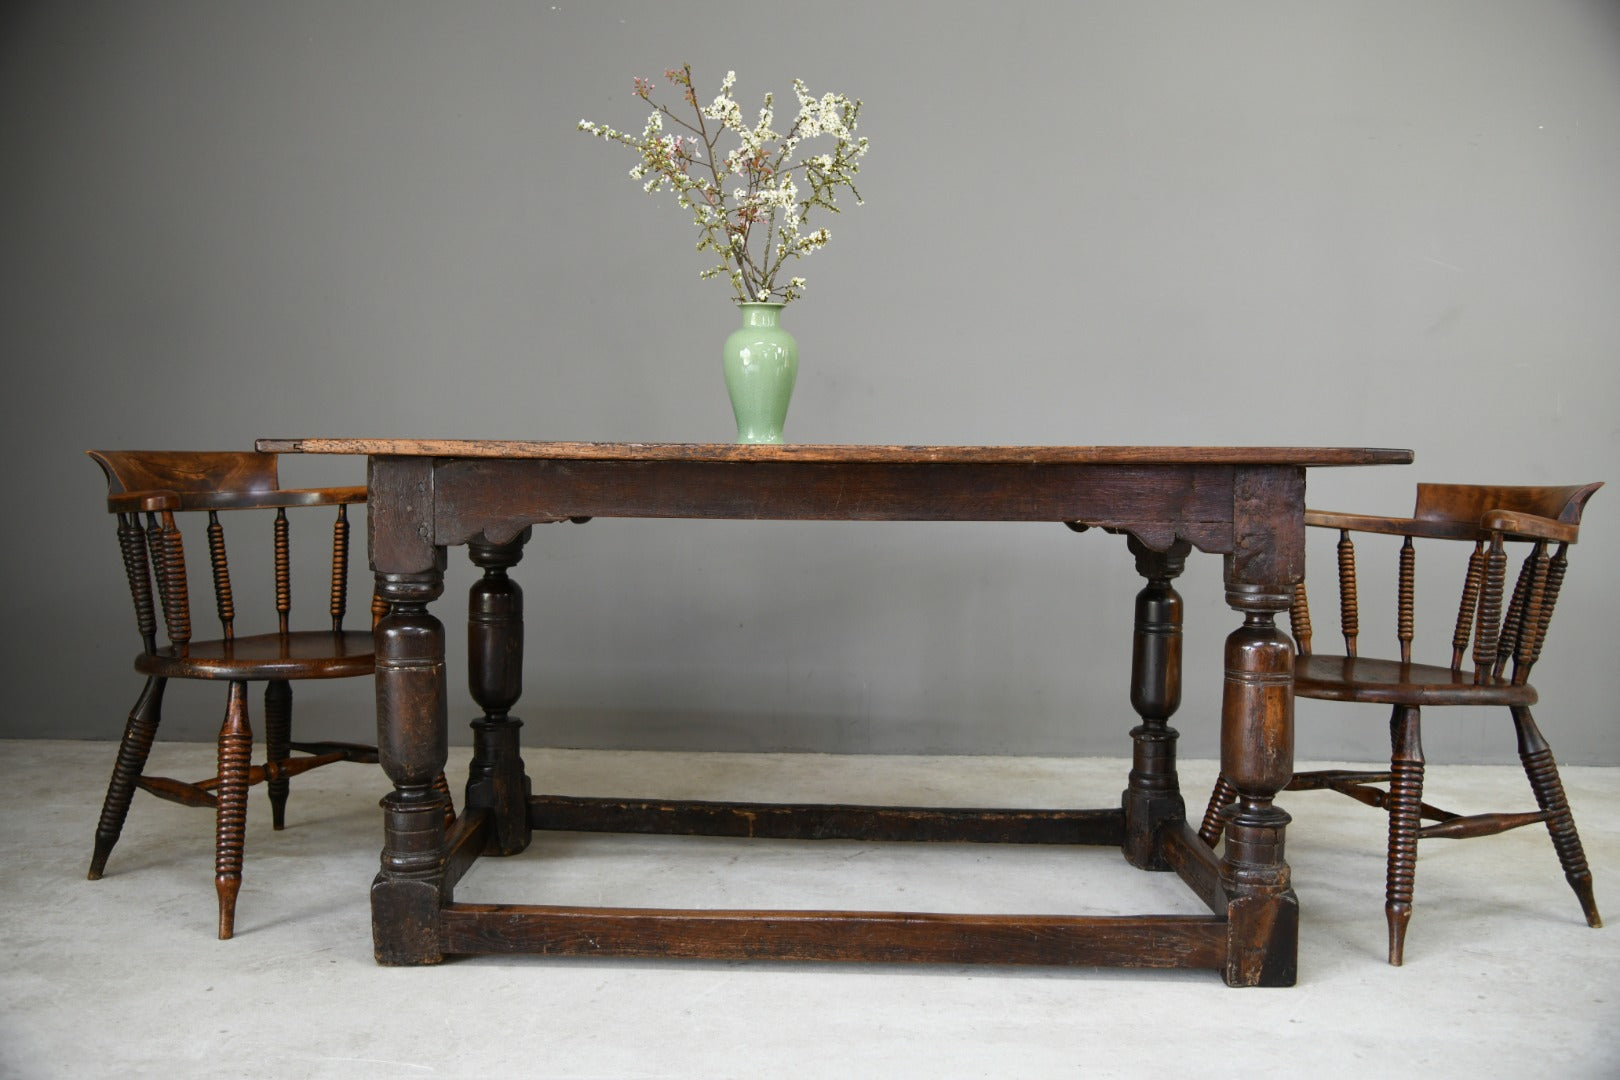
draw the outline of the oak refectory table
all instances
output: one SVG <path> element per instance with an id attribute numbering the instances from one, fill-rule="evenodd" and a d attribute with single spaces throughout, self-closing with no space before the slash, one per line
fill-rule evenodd
<path id="1" fill-rule="evenodd" d="M 387 966 L 435 963 L 447 955 L 489 953 L 1214 968 L 1231 985 L 1292 985 L 1296 972 L 1297 904 L 1284 855 L 1285 814 L 1272 800 L 1293 773 L 1293 645 L 1274 622 L 1303 574 L 1306 471 L 1315 467 L 1410 463 L 1410 450 L 1339 448 L 753 446 L 362 439 L 265 439 L 259 450 L 368 456 L 369 551 L 378 596 L 390 606 L 375 628 L 379 760 L 395 789 L 384 797 L 385 840 L 371 894 L 376 959 Z M 597 517 L 885 521 L 1037 521 L 1124 534 L 1145 584 L 1136 598 L 1130 700 L 1139 717 L 1122 805 L 1101 809 L 954 809 L 687 802 L 533 795 L 519 753 L 519 721 L 509 714 L 522 689 L 522 593 L 510 576 L 534 525 Z M 453 888 L 479 856 L 521 853 L 536 828 L 807 839 L 936 840 L 1118 846 L 1132 867 L 1175 872 L 1211 910 L 1209 915 L 1065 916 L 786 910 L 687 910 L 456 903 Z M 1169 720 L 1180 700 L 1181 600 L 1171 583 L 1192 549 L 1223 556 L 1226 600 L 1243 618 L 1225 641 L 1220 766 L 1239 794 L 1224 813 L 1224 848 L 1217 854 L 1185 819 Z M 480 708 L 464 808 L 451 822 L 434 784 L 448 757 L 444 629 L 429 606 L 442 592 L 447 547 L 460 544 L 484 574 L 469 590 L 469 682 Z"/>

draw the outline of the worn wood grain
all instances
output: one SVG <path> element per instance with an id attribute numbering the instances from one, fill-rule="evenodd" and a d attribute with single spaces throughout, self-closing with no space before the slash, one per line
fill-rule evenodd
<path id="1" fill-rule="evenodd" d="M 611 798 L 546 795 L 529 798 L 529 817 L 532 828 L 549 830 L 740 837 L 777 839 L 1120 845 L 1123 837 L 1123 811 L 1117 808 L 1065 810 L 888 807 L 829 804 L 782 804 Z"/>
<path id="2" fill-rule="evenodd" d="M 630 909 L 453 903 L 441 913 L 440 946 L 447 953 L 502 953 L 518 951 L 548 955 L 810 961 L 967 963 L 1108 966 L 1155 968 L 1220 968 L 1226 949 L 1226 922 L 1212 916 L 1128 916 L 982 915 L 832 911 L 762 911 Z"/>
<path id="3" fill-rule="evenodd" d="M 941 463 L 1014 464 L 1190 464 L 1336 466 L 1412 463 L 1411 450 L 1364 448 L 1098 446 L 923 446 L 819 444 L 747 445 L 727 443 L 614 443 L 499 440 L 442 440 L 338 438 L 262 438 L 255 444 L 260 451 L 355 455 L 639 462 L 670 461 L 916 464 Z"/>

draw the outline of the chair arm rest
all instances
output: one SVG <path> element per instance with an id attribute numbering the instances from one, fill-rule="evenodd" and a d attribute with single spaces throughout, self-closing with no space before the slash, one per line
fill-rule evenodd
<path id="1" fill-rule="evenodd" d="M 287 505 L 349 505 L 365 503 L 367 498 L 367 487 L 363 485 L 306 489 L 287 489 L 273 494 L 293 500 Z"/>
<path id="2" fill-rule="evenodd" d="M 144 490 L 109 495 L 107 501 L 107 511 L 129 513 L 175 511 L 182 509 L 183 501 L 180 493 L 168 490 Z"/>
<path id="3" fill-rule="evenodd" d="M 1346 514 L 1313 510 L 1306 510 L 1305 525 L 1354 532 L 1453 540 L 1488 540 L 1493 533 L 1501 532 L 1505 539 L 1575 542 L 1579 529 L 1578 524 L 1565 523 L 1541 516 L 1506 510 L 1492 510 L 1485 513 L 1478 522 L 1434 520 Z"/>
<path id="4" fill-rule="evenodd" d="M 1406 517 L 1393 517 L 1347 514 L 1313 510 L 1305 511 L 1305 525 L 1345 531 L 1439 539 L 1470 540 L 1479 538 L 1482 534 L 1481 526 L 1473 523 L 1424 520 Z"/>
<path id="5" fill-rule="evenodd" d="M 262 492 L 203 492 L 188 494 L 185 498 L 185 509 L 245 510 L 290 507 L 344 505 L 366 502 L 366 487 L 341 487 L 335 488 L 291 489 Z"/>
<path id="6" fill-rule="evenodd" d="M 343 487 L 274 490 L 255 492 L 212 491 L 202 492 L 148 491 L 127 492 L 109 496 L 107 502 L 109 512 L 180 510 L 230 510 L 363 504 L 366 500 L 367 490 L 363 485 Z"/>
<path id="7" fill-rule="evenodd" d="M 1568 543 L 1574 543 L 1578 537 L 1579 527 L 1577 523 L 1565 523 L 1541 516 L 1506 510 L 1490 510 L 1483 515 L 1480 522 L 1480 529 L 1487 533 L 1501 532 L 1507 539 L 1541 540 Z"/>

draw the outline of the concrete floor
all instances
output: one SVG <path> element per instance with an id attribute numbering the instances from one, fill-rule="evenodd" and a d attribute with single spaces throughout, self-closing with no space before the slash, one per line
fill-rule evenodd
<path id="1" fill-rule="evenodd" d="M 287 831 L 273 834 L 261 791 L 250 802 L 247 868 L 234 941 L 215 941 L 210 815 L 140 796 L 102 882 L 84 880 L 94 823 L 114 752 L 111 743 L 0 742 L 0 803 L 0 1076 L 228 1077 L 858 1077 L 1231 1076 L 1620 1077 L 1620 929 L 1587 930 L 1541 828 L 1465 843 L 1427 842 L 1419 855 L 1417 904 L 1403 969 L 1384 964 L 1382 816 L 1330 793 L 1290 796 L 1290 855 L 1302 908 L 1299 986 L 1288 990 L 1229 990 L 1212 973 L 991 968 L 468 958 L 430 969 L 382 969 L 372 963 L 366 886 L 377 864 L 381 775 L 365 766 L 335 766 L 295 780 Z M 1125 913 L 1202 911 L 1173 876 L 1136 873 L 1103 849 L 801 843 L 551 834 L 521 859 L 481 862 L 462 884 L 457 899 L 606 904 Z M 1103 806 L 1115 802 L 1126 766 L 1119 761 L 528 751 L 524 754 L 537 787 L 563 793 L 935 804 Z M 1597 879 L 1599 901 L 1620 919 L 1620 769 L 1568 768 L 1564 778 Z M 1522 809 L 1529 795 L 1517 768 L 1430 767 L 1432 800 L 1459 810 Z M 191 779 L 212 773 L 211 746 L 159 744 L 157 770 Z M 1198 799 L 1214 775 L 1212 762 L 1183 763 L 1183 786 Z"/>

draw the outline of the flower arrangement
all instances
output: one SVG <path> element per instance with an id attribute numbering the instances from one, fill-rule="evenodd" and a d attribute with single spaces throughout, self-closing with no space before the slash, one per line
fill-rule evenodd
<path id="1" fill-rule="evenodd" d="M 629 173 L 650 194 L 666 189 L 673 191 L 680 206 L 692 212 L 701 236 L 696 249 L 715 253 L 720 262 L 700 273 L 704 279 L 727 275 L 740 302 L 789 302 L 801 296 L 805 280 L 796 276 L 778 286 L 778 276 L 789 258 L 798 259 L 827 245 L 829 229 L 808 225 L 813 210 L 837 213 L 836 195 L 847 187 L 859 206 L 863 202 L 853 182 L 868 139 L 854 135 L 861 102 L 833 92 L 814 98 L 801 80 L 793 80 L 799 113 L 785 134 L 774 130 L 773 95 L 766 93 L 755 124 L 748 126 L 732 93 L 736 72 L 728 72 L 715 99 L 700 106 L 689 65 L 664 72 L 691 110 L 690 121 L 653 100 L 654 82 L 637 76 L 633 93 L 654 107 L 639 137 L 582 119 L 577 129 L 636 150 L 641 160 Z M 830 152 L 811 155 L 803 152 L 804 143 L 824 136 L 833 140 Z M 665 121 L 685 132 L 665 133 Z M 722 151 L 722 141 L 736 144 Z"/>

